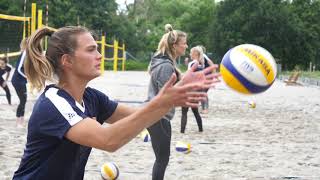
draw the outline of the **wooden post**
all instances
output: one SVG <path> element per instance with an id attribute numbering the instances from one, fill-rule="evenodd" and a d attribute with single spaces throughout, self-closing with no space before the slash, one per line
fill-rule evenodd
<path id="1" fill-rule="evenodd" d="M 104 35 L 102 35 L 101 40 L 101 55 L 102 55 L 100 67 L 101 70 L 101 74 L 104 74 L 105 58 L 105 45 L 106 39 Z"/>
<path id="2" fill-rule="evenodd" d="M 113 70 L 116 71 L 117 71 L 118 61 L 118 41 L 116 40 L 114 40 L 114 59 Z"/>
<path id="3" fill-rule="evenodd" d="M 34 31 L 35 33 L 36 27 L 36 3 L 32 3 L 31 16 L 31 35 Z"/>
<path id="4" fill-rule="evenodd" d="M 43 26 L 42 21 L 42 10 L 38 10 L 38 29 L 42 28 L 42 24 Z"/>
<path id="5" fill-rule="evenodd" d="M 31 23 L 32 21 L 30 17 L 28 19 L 28 36 L 32 35 L 31 34 Z"/>
<path id="6" fill-rule="evenodd" d="M 123 42 L 122 49 L 123 50 L 122 53 L 123 57 L 122 58 L 122 71 L 126 70 L 125 69 L 126 57 L 125 45 Z"/>

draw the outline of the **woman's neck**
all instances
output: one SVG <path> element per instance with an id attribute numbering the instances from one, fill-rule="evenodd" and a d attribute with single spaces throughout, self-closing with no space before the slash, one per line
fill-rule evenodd
<path id="1" fill-rule="evenodd" d="M 83 99 L 83 95 L 86 87 L 87 86 L 87 82 L 74 81 L 62 81 L 60 80 L 58 84 L 58 87 L 64 90 L 70 94 L 75 100 L 76 101 L 81 104 Z"/>
<path id="2" fill-rule="evenodd" d="M 178 56 L 174 56 L 172 57 L 173 59 L 171 60 L 175 61 L 177 61 L 175 60 L 179 57 Z"/>

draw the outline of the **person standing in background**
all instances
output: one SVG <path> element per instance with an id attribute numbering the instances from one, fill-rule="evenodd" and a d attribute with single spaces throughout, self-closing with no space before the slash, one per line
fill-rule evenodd
<path id="1" fill-rule="evenodd" d="M 21 53 L 16 64 L 15 70 L 12 77 L 12 84 L 16 92 L 19 99 L 19 103 L 16 112 L 16 123 L 17 127 L 23 127 L 24 123 L 25 106 L 27 101 L 27 85 L 26 87 L 27 81 L 26 76 L 24 72 L 24 63 L 26 56 L 26 49 L 25 51 L 28 41 L 28 39 L 23 39 L 20 45 Z"/>
<path id="2" fill-rule="evenodd" d="M 203 51 L 203 52 L 204 68 L 211 67 L 211 66 L 215 66 L 213 62 L 206 54 L 206 48 L 204 46 L 200 45 L 199 47 L 201 47 Z M 209 95 L 208 97 L 207 95 L 206 100 L 202 101 L 201 104 L 202 110 L 200 112 L 204 114 L 208 114 L 209 104 Z M 215 70 L 212 72 L 210 73 L 214 73 L 217 71 Z M 209 88 L 208 90 L 207 88 L 205 92 L 208 92 Z"/>
<path id="3" fill-rule="evenodd" d="M 200 46 L 196 46 L 196 47 L 191 48 L 190 52 L 190 56 L 192 61 L 188 64 L 188 69 L 191 69 L 194 64 L 198 64 L 196 71 L 202 71 L 204 68 L 204 63 L 203 50 Z M 189 107 L 182 107 L 181 126 L 180 132 L 182 133 L 186 133 L 185 132 L 187 121 L 187 115 Z M 198 127 L 199 132 L 203 132 L 202 118 L 201 118 L 198 107 L 194 107 L 192 108 L 191 108 L 196 120 Z"/>
<path id="4" fill-rule="evenodd" d="M 12 68 L 10 64 L 8 64 L 8 57 L 6 53 L 4 58 L 0 58 L 0 85 L 4 90 L 5 91 L 7 100 L 9 105 L 11 105 L 11 95 L 10 90 L 7 83 L 10 76 L 10 73 Z M 6 74 L 6 78 L 4 80 L 3 75 Z"/>
<path id="5" fill-rule="evenodd" d="M 178 30 L 174 30 L 170 24 L 165 24 L 165 33 L 162 37 L 158 45 L 157 50 L 151 60 L 149 65 L 149 69 L 150 79 L 148 93 L 148 100 L 152 100 L 160 91 L 160 90 L 169 79 L 174 74 L 178 77 L 176 83 L 184 83 L 183 79 L 189 76 L 189 71 L 195 71 L 197 64 L 195 64 L 183 77 L 180 72 L 176 66 L 176 59 L 184 54 L 188 46 L 187 43 L 187 34 L 184 32 Z M 170 120 L 174 118 L 175 110 L 173 106 L 169 112 L 164 115 L 160 120 L 151 126 L 147 128 L 151 137 L 151 141 L 153 150 L 156 158 L 153 167 L 152 176 L 152 180 L 163 180 L 170 156 L 171 134 L 172 133 Z M 207 74 L 217 67 L 211 67 L 201 72 L 197 72 L 203 75 L 202 76 Z M 212 74 L 210 75 L 214 78 Z"/>

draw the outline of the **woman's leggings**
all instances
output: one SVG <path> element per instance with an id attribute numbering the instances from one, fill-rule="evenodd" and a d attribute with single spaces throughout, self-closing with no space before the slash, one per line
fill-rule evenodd
<path id="1" fill-rule="evenodd" d="M 169 121 L 165 119 L 161 119 L 161 120 L 149 127 L 148 130 L 151 137 L 151 141 L 152 145 L 155 155 L 156 159 L 154 163 L 152 175 L 152 180 L 163 180 L 164 178 L 165 171 L 169 161 L 170 154 L 171 134 L 171 126 L 170 121 Z"/>
<path id="2" fill-rule="evenodd" d="M 187 113 L 189 108 L 187 107 L 182 107 L 181 125 L 181 131 L 179 132 L 184 133 L 185 131 L 185 130 L 187 122 Z M 196 119 L 197 124 L 200 132 L 204 131 L 203 130 L 202 123 L 202 119 L 199 113 L 198 108 L 191 108 L 194 115 Z"/>
<path id="3" fill-rule="evenodd" d="M 207 100 L 201 101 L 201 104 L 202 110 L 208 109 L 209 107 L 209 100 L 207 96 L 206 99 Z"/>
<path id="4" fill-rule="evenodd" d="M 16 116 L 17 117 L 23 117 L 25 112 L 25 107 L 27 99 L 27 90 L 26 85 L 15 85 L 13 84 L 14 87 L 18 96 L 20 102 L 17 109 Z"/>
<path id="5" fill-rule="evenodd" d="M 209 107 L 209 100 L 208 96 L 206 96 L 206 100 L 202 101 L 201 100 L 201 104 L 202 110 L 208 109 Z M 206 92 L 207 94 L 208 91 L 208 89 L 203 92 Z"/>
<path id="6" fill-rule="evenodd" d="M 8 87 L 8 85 L 4 86 L 5 87 L 1 86 L 4 90 L 5 91 L 7 100 L 9 105 L 11 105 L 11 95 L 10 91 Z"/>

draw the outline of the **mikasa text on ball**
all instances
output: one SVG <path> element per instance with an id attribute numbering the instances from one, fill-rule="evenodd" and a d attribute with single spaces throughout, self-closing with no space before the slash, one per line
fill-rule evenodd
<path id="1" fill-rule="evenodd" d="M 271 86 L 275 80 L 277 72 L 276 65 L 275 61 L 272 55 L 265 49 L 259 46 L 251 44 L 243 44 L 235 47 L 229 50 L 224 56 L 221 63 L 220 68 L 220 72 L 223 79 L 228 86 L 234 90 L 241 93 L 246 94 L 255 94 L 263 92 Z"/>

